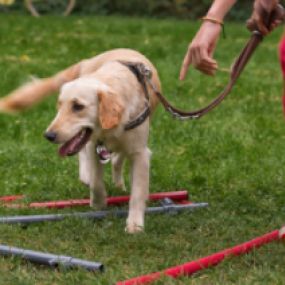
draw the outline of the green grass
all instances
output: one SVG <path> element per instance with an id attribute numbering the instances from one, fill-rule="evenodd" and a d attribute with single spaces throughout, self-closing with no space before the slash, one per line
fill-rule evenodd
<path id="1" fill-rule="evenodd" d="M 58 271 L 24 262 L 18 259 L 0 258 L 0 284 L 113 284 L 117 281 L 156 271 L 192 260 L 245 241 L 281 226 L 285 219 L 285 127 L 281 104 L 281 78 L 277 55 L 277 44 L 281 33 L 281 29 L 267 38 L 253 58 L 231 95 L 214 111 L 198 121 L 180 122 L 174 120 L 160 108 L 153 119 L 149 146 L 153 152 L 151 171 L 151 192 L 165 191 L 187 188 L 192 200 L 209 202 L 210 206 L 207 210 L 199 210 L 191 214 L 165 215 L 146 217 L 145 233 L 133 236 L 124 233 L 125 219 L 108 219 L 98 222 L 74 219 L 68 219 L 62 222 L 32 225 L 25 229 L 16 225 L 0 225 L 0 242 L 10 245 L 68 255 L 103 262 L 107 270 L 105 274 L 92 274 L 82 270 Z M 139 50 L 149 57 L 158 68 L 166 96 L 178 106 L 190 109 L 205 105 L 220 91 L 227 79 L 228 74 L 220 71 L 215 78 L 208 78 L 192 70 L 183 84 L 177 80 L 181 62 L 188 43 L 198 28 L 198 24 L 185 21 L 106 17 L 94 17 L 86 18 L 74 17 L 64 18 L 48 17 L 37 20 L 29 17 L 10 15 L 1 15 L 0 22 L 0 96 L 4 95 L 29 79 L 29 75 L 48 76 L 81 59 L 91 57 L 106 50 L 121 47 L 127 47 Z M 55 114 L 55 96 L 30 111 L 16 117 L 0 116 L 0 195 L 23 193 L 27 196 L 25 202 L 84 197 L 88 195 L 88 191 L 78 180 L 77 160 L 73 158 L 62 160 L 57 155 L 57 147 L 45 141 L 41 136 Z M 270 244 L 248 255 L 229 260 L 214 268 L 206 270 L 192 277 L 175 280 L 166 278 L 155 284 L 284 284 L 284 245 Z M 227 39 L 221 40 L 216 55 L 222 68 L 228 68 L 248 37 L 243 24 L 227 24 Z M 1 215 L 48 212 L 52 211 L 19 210 L 0 208 Z M 105 179 L 110 195 L 121 195 L 111 185 L 109 168 Z"/>

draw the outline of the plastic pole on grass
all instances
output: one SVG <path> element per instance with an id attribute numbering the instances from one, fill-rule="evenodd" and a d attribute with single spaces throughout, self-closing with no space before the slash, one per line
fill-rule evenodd
<path id="1" fill-rule="evenodd" d="M 90 204 L 90 200 L 88 199 L 81 199 L 77 200 L 70 200 L 60 201 L 40 202 L 36 202 L 29 204 L 30 209 L 31 208 L 62 208 L 71 207 L 82 206 L 86 206 Z M 174 201 L 179 201 L 188 200 L 188 193 L 185 189 L 180 191 L 170 192 L 166 192 L 154 193 L 149 195 L 149 200 L 154 201 L 163 200 L 161 199 L 168 198 Z M 107 198 L 107 204 L 108 206 L 115 205 L 121 205 L 121 204 L 129 202 L 130 198 L 130 196 L 118 196 L 116 197 L 111 197 Z"/>
<path id="2" fill-rule="evenodd" d="M 13 201 L 22 199 L 25 197 L 22 195 L 15 195 L 11 196 L 4 196 L 0 197 L 0 202 L 6 203 L 13 202 Z"/>
<path id="3" fill-rule="evenodd" d="M 282 230 L 276 230 L 247 242 L 211 255 L 197 260 L 170 268 L 160 272 L 153 273 L 128 280 L 115 283 L 118 285 L 134 285 L 149 284 L 159 279 L 163 276 L 168 276 L 174 278 L 187 275 L 189 276 L 197 272 L 202 270 L 216 265 L 222 262 L 226 258 L 232 256 L 238 256 L 250 252 L 250 251 L 268 243 L 285 238 L 285 226 Z"/>
<path id="4" fill-rule="evenodd" d="M 0 224 L 27 224 L 40 222 L 51 221 L 59 221 L 69 217 L 85 218 L 94 219 L 102 219 L 108 216 L 120 217 L 124 217 L 128 215 L 128 210 L 124 209 L 119 209 L 117 210 L 107 211 L 85 212 L 77 212 L 65 214 L 56 214 L 38 215 L 34 215 L 14 216 L 0 217 Z M 207 207 L 209 203 L 192 203 L 190 204 L 181 205 L 171 204 L 167 204 L 162 206 L 154 207 L 150 207 L 146 208 L 145 213 L 148 214 L 171 213 L 175 213 L 185 211 L 190 211 L 195 209 Z"/>
<path id="5" fill-rule="evenodd" d="M 83 268 L 89 271 L 104 271 L 104 266 L 102 263 L 89 261 L 75 258 L 68 256 L 56 255 L 48 253 L 39 252 L 39 251 L 28 250 L 20 248 L 12 247 L 4 245 L 0 245 L 0 255 L 7 256 L 17 256 L 24 259 L 37 264 L 50 266 L 51 267 L 56 267 L 61 266 L 64 268 Z"/>

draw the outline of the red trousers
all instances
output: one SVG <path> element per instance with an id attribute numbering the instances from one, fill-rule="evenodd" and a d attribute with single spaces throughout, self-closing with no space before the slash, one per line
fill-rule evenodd
<path id="1" fill-rule="evenodd" d="M 279 55 L 282 72 L 283 78 L 283 86 L 284 84 L 283 91 L 282 101 L 283 103 L 283 111 L 285 115 L 285 34 L 284 34 L 280 42 L 279 47 Z"/>

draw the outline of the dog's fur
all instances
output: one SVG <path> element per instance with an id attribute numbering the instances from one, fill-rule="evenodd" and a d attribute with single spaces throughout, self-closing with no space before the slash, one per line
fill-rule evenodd
<path id="1" fill-rule="evenodd" d="M 156 69 L 146 57 L 136 51 L 125 49 L 119 49 L 104 53 L 91 59 L 85 60 L 48 79 L 41 80 L 23 87 L 17 90 L 9 96 L 0 101 L 0 110 L 11 112 L 22 110 L 40 101 L 51 92 L 61 89 L 58 101 L 58 113 L 46 132 L 56 134 L 55 143 L 65 144 L 85 128 L 92 129 L 92 136 L 84 147 L 79 153 L 79 170 L 80 180 L 90 187 L 90 204 L 100 209 L 106 205 L 106 192 L 103 180 L 103 165 L 96 154 L 96 145 L 98 141 L 103 142 L 107 149 L 113 152 L 112 159 L 113 181 L 117 187 L 124 188 L 124 181 L 122 175 L 122 168 L 125 157 L 131 161 L 131 195 L 126 230 L 131 234 L 142 230 L 144 225 L 144 210 L 149 191 L 149 175 L 150 153 L 147 145 L 149 130 L 149 118 L 142 124 L 133 130 L 125 131 L 123 126 L 141 113 L 145 105 L 145 97 L 142 87 L 133 73 L 125 66 L 117 61 L 124 60 L 134 62 L 140 62 L 151 68 L 153 75 L 152 79 L 156 89 L 160 91 L 160 83 Z M 158 102 L 154 92 L 149 89 L 151 112 L 153 112 Z M 80 110 L 74 109 L 74 104 L 80 105 Z"/>

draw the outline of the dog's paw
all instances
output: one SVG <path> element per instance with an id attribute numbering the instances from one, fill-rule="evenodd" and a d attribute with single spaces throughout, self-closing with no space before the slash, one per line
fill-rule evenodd
<path id="1" fill-rule="evenodd" d="M 144 231 L 144 229 L 143 225 L 140 225 L 133 223 L 129 224 L 128 223 L 125 229 L 125 233 L 126 232 L 130 234 L 133 234 L 140 233 Z"/>
<path id="2" fill-rule="evenodd" d="M 121 190 L 125 192 L 127 192 L 127 189 L 125 185 L 124 181 L 120 181 L 122 182 L 118 182 L 116 183 L 115 181 L 115 186 L 116 188 Z"/>
<path id="3" fill-rule="evenodd" d="M 107 204 L 107 200 L 105 196 L 97 196 L 93 197 L 90 197 L 90 207 L 96 210 L 104 210 L 102 209 L 106 208 Z"/>

